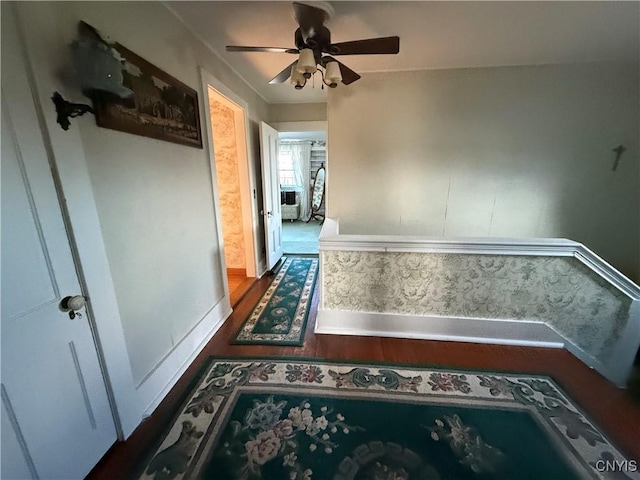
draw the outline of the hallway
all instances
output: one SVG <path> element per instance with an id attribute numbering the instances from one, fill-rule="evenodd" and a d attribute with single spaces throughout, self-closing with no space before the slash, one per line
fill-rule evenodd
<path id="1" fill-rule="evenodd" d="M 141 424 L 127 441 L 115 444 L 87 478 L 91 480 L 110 480 L 114 478 L 136 478 L 141 472 L 137 471 L 148 459 L 192 387 L 193 380 L 209 356 L 224 357 L 292 357 L 393 362 L 426 365 L 448 366 L 453 368 L 492 369 L 514 372 L 524 372 L 550 375 L 561 386 L 622 451 L 633 458 L 640 458 L 640 404 L 624 390 L 617 388 L 566 350 L 530 347 L 388 338 L 327 335 L 317 335 L 313 332 L 319 299 L 317 288 L 314 295 L 303 347 L 256 345 L 230 345 L 230 341 L 274 277 L 266 275 L 255 283 L 237 305 L 232 314 L 151 416 Z"/>

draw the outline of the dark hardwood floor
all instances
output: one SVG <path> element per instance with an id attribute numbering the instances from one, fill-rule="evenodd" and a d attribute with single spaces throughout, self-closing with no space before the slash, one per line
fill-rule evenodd
<path id="1" fill-rule="evenodd" d="M 243 274 L 227 273 L 227 277 L 230 295 L 230 303 L 234 308 L 256 280 L 256 277 L 248 277 Z"/>
<path id="2" fill-rule="evenodd" d="M 188 392 L 191 381 L 209 356 L 258 356 L 273 357 L 292 356 L 330 359 L 380 361 L 501 370 L 551 375 L 557 382 L 624 453 L 636 460 L 640 460 L 640 403 L 630 397 L 627 392 L 616 387 L 565 350 L 514 346 L 370 337 L 315 335 L 313 331 L 318 300 L 318 290 L 315 291 L 304 344 L 300 347 L 240 345 L 230 345 L 229 342 L 273 278 L 267 275 L 255 282 L 236 306 L 233 313 L 189 368 L 152 415 L 141 424 L 126 442 L 117 442 L 87 477 L 91 480 L 107 480 L 131 478 L 139 469 L 169 425 Z"/>

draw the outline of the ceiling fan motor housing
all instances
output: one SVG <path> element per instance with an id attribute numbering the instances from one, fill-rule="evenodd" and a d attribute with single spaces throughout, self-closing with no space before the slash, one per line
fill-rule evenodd
<path id="1" fill-rule="evenodd" d="M 339 47 L 331 44 L 331 33 L 327 27 L 322 26 L 316 31 L 314 31 L 312 36 L 306 38 L 306 40 L 301 28 L 296 29 L 294 36 L 295 45 L 298 50 L 309 49 L 313 50 L 316 63 L 319 63 L 323 53 L 327 53 L 335 55 L 339 53 Z"/>

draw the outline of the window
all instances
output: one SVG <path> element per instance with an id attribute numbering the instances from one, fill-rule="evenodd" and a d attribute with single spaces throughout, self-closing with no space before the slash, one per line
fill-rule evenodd
<path id="1" fill-rule="evenodd" d="M 278 159 L 279 174 L 280 186 L 300 186 L 296 181 L 296 176 L 294 171 L 293 158 L 292 154 L 291 149 L 280 148 Z"/>

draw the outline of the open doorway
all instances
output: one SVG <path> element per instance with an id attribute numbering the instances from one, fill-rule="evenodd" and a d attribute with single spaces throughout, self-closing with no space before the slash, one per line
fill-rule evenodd
<path id="1" fill-rule="evenodd" d="M 232 306 L 238 302 L 256 279 L 256 252 L 253 223 L 253 201 L 254 189 L 249 166 L 246 119 L 246 108 L 231 99 L 209 83 L 208 88 L 209 111 L 213 141 L 215 177 L 221 217 L 221 225 L 224 247 L 224 254 L 230 302 Z"/>
<path id="2" fill-rule="evenodd" d="M 282 232 L 283 254 L 318 254 L 318 240 L 324 215 L 324 200 L 320 201 L 319 208 L 312 209 L 314 182 L 319 170 L 326 167 L 326 131 L 281 132 L 278 133 L 279 147 L 279 170 L 281 190 Z"/>

